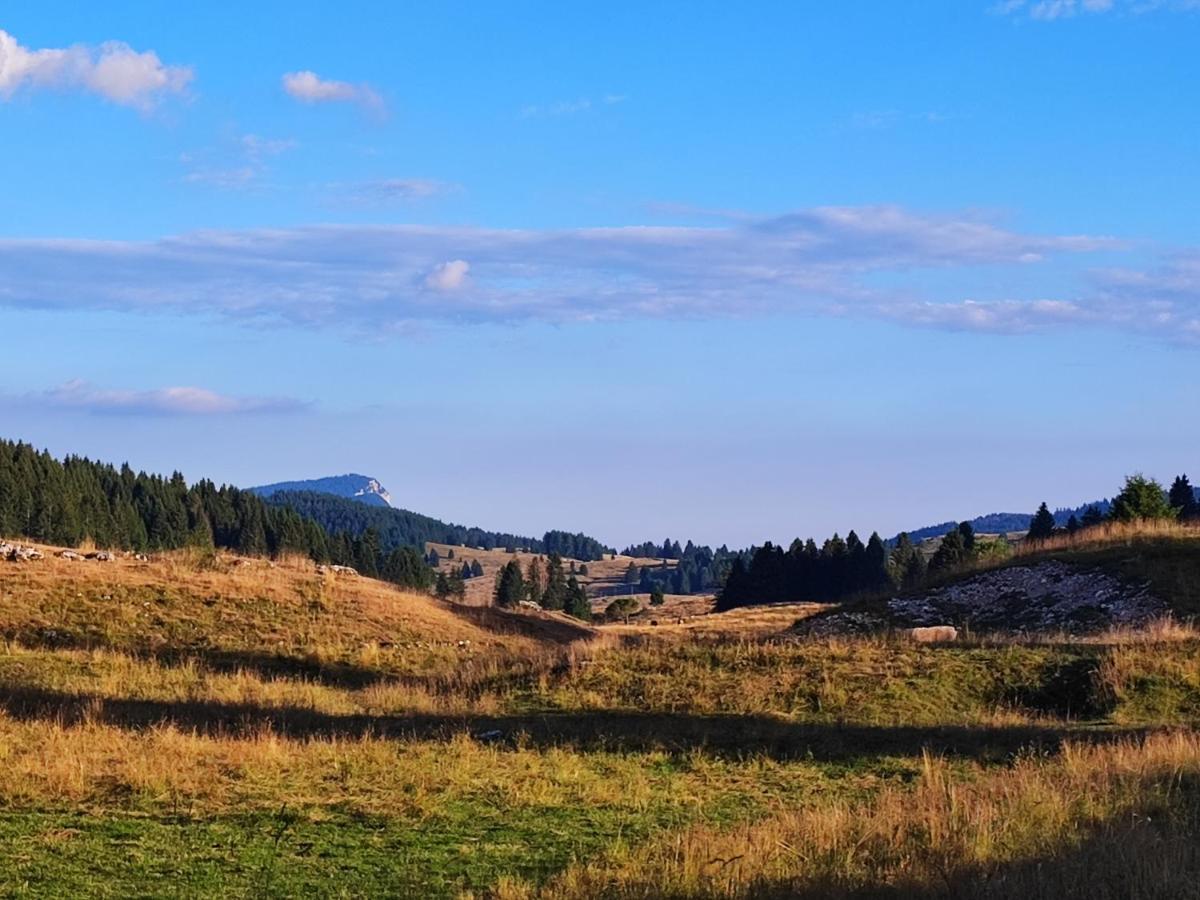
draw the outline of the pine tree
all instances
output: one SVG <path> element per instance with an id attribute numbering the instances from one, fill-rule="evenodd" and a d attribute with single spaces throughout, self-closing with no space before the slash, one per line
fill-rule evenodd
<path id="1" fill-rule="evenodd" d="M 1175 519 L 1177 513 L 1168 502 L 1166 494 L 1158 482 L 1138 474 L 1128 477 L 1122 490 L 1112 502 L 1110 516 L 1114 521 L 1129 522 L 1140 520 L 1152 520 Z"/>
<path id="2" fill-rule="evenodd" d="M 536 557 L 530 561 L 527 571 L 526 582 L 528 599 L 535 604 L 541 605 L 543 592 L 542 579 L 542 574 L 539 559 Z"/>
<path id="3" fill-rule="evenodd" d="M 1179 518 L 1184 520 L 1194 518 L 1200 510 L 1200 506 L 1197 502 L 1195 492 L 1186 474 L 1177 477 L 1172 484 L 1168 496 L 1168 502 L 1171 507 L 1177 510 Z"/>
<path id="4" fill-rule="evenodd" d="M 1093 527 L 1102 524 L 1104 520 L 1104 515 L 1099 506 L 1095 504 L 1091 504 L 1084 510 L 1081 521 L 1081 525 L 1085 528 Z"/>
<path id="5" fill-rule="evenodd" d="M 449 580 L 444 572 L 439 572 L 437 576 L 435 591 L 435 595 L 440 599 L 444 600 L 449 598 L 451 594 L 451 588 Z"/>
<path id="6" fill-rule="evenodd" d="M 1039 541 L 1047 539 L 1053 535 L 1055 528 L 1055 522 L 1053 514 L 1049 510 L 1047 505 L 1044 501 L 1039 507 L 1031 522 L 1027 537 L 1028 541 Z"/>
<path id="7" fill-rule="evenodd" d="M 565 608 L 567 599 L 567 583 L 563 568 L 563 562 L 561 556 L 556 553 L 552 553 L 548 556 L 546 585 L 542 595 L 542 604 L 544 608 L 552 610 L 561 610 Z"/>
<path id="8" fill-rule="evenodd" d="M 660 606 L 664 604 L 665 600 L 665 596 L 661 587 L 661 586 L 656 583 L 650 593 L 649 603 L 653 606 Z"/>
<path id="9" fill-rule="evenodd" d="M 958 529 L 963 539 L 963 545 L 965 552 L 969 555 L 974 553 L 976 541 L 976 536 L 974 528 L 970 522 L 964 521 L 958 525 Z"/>
<path id="10" fill-rule="evenodd" d="M 520 565 L 517 560 L 510 560 L 501 570 L 498 574 L 494 597 L 495 605 L 506 608 L 515 608 L 526 597 L 527 591 L 521 571 Z"/>
<path id="11" fill-rule="evenodd" d="M 481 577 L 484 573 L 483 568 L 476 558 L 472 562 L 470 567 L 471 577 Z"/>
<path id="12" fill-rule="evenodd" d="M 946 534 L 930 562 L 928 567 L 931 572 L 951 570 L 961 565 L 967 558 L 962 532 L 955 528 Z"/>
<path id="13" fill-rule="evenodd" d="M 567 613 L 575 618 L 587 621 L 591 620 L 591 607 L 584 588 L 580 585 L 575 576 L 571 576 L 567 583 L 567 603 L 565 608 Z"/>
<path id="14" fill-rule="evenodd" d="M 1074 536 L 1080 529 L 1081 525 L 1077 517 L 1073 514 L 1071 514 L 1066 525 L 1067 534 Z"/>

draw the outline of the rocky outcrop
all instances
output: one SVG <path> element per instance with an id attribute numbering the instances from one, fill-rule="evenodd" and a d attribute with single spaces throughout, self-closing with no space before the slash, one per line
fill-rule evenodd
<path id="1" fill-rule="evenodd" d="M 0 560 L 5 560 L 15 562 L 38 560 L 43 559 L 43 555 L 37 548 L 5 542 L 0 542 Z"/>
<path id="2" fill-rule="evenodd" d="M 974 632 L 1029 632 L 1062 631 L 1078 634 L 1102 631 L 1114 626 L 1139 626 L 1170 613 L 1169 605 L 1151 593 L 1148 585 L 1126 583 L 1101 570 L 1075 567 L 1055 560 L 1028 565 L 1007 567 L 985 572 L 957 583 L 918 595 L 892 598 L 884 605 L 867 610 L 835 611 L 804 620 L 796 625 L 797 633 L 815 636 L 876 633 L 900 629 L 911 640 L 954 641 L 964 628 Z"/>
<path id="3" fill-rule="evenodd" d="M 1014 566 L 991 571 L 920 596 L 893 598 L 887 606 L 896 623 L 911 626 L 925 626 L 950 622 L 977 631 L 1022 631 L 1063 630 L 1082 632 L 1101 630 L 1116 625 L 1136 626 L 1168 613 L 1168 605 L 1151 594 L 1148 585 L 1131 585 L 1099 570 L 1078 568 L 1053 560 L 1026 566 Z"/>

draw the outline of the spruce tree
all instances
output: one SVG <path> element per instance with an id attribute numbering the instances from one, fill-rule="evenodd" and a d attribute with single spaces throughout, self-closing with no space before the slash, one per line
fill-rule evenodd
<path id="1" fill-rule="evenodd" d="M 930 562 L 928 567 L 930 572 L 945 571 L 953 569 L 963 564 L 967 557 L 962 532 L 955 528 L 946 534 Z"/>
<path id="2" fill-rule="evenodd" d="M 511 559 L 501 570 L 498 575 L 494 596 L 495 605 L 506 608 L 515 608 L 526 597 L 527 591 L 519 562 Z"/>
<path id="3" fill-rule="evenodd" d="M 1055 522 L 1053 514 L 1049 510 L 1047 505 L 1044 501 L 1039 507 L 1031 522 L 1027 537 L 1031 541 L 1039 541 L 1047 539 L 1053 535 L 1055 528 Z"/>
<path id="4" fill-rule="evenodd" d="M 571 576 L 567 583 L 567 603 L 565 608 L 567 613 L 575 618 L 587 621 L 591 620 L 591 607 L 584 588 L 579 583 L 575 576 Z"/>
<path id="5" fill-rule="evenodd" d="M 535 557 L 529 563 L 526 577 L 528 600 L 541 606 L 542 602 L 543 587 L 542 584 L 542 574 L 539 559 Z"/>
<path id="6" fill-rule="evenodd" d="M 1195 492 L 1186 474 L 1177 477 L 1172 484 L 1168 496 L 1168 502 L 1171 507 L 1177 510 L 1180 519 L 1190 519 L 1195 517 L 1199 511 Z"/>
<path id="7" fill-rule="evenodd" d="M 542 604 L 544 608 L 552 610 L 561 610 L 565 608 L 567 599 L 567 582 L 563 567 L 562 557 L 556 553 L 552 553 L 548 556 L 546 585 L 542 595 Z"/>

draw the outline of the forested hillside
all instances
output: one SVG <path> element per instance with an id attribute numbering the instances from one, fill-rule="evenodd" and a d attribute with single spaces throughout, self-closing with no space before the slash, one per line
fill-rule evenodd
<path id="1" fill-rule="evenodd" d="M 349 534 L 345 529 L 327 529 L 311 517 L 284 506 L 269 506 L 251 492 L 203 479 L 189 486 L 180 472 L 164 477 L 70 455 L 61 461 L 27 444 L 0 440 L 0 535 L 18 536 L 52 544 L 74 546 L 88 540 L 100 547 L 144 551 L 171 550 L 187 546 L 226 549 L 245 555 L 275 555 L 288 552 L 306 554 L 315 560 L 353 566 L 364 573 L 414 587 L 429 587 L 432 575 L 419 554 L 407 548 L 383 550 L 371 532 Z"/>
<path id="2" fill-rule="evenodd" d="M 319 523 L 328 531 L 360 536 L 372 530 L 377 534 L 380 547 L 386 551 L 406 546 L 423 549 L 427 542 L 493 549 L 521 548 L 540 553 L 557 553 L 563 556 L 587 561 L 597 559 L 610 550 L 594 539 L 585 535 L 556 531 L 547 532 L 542 539 L 447 523 L 428 516 L 406 510 L 369 506 L 354 500 L 311 491 L 299 492 L 279 491 L 264 499 L 273 508 L 292 510 Z"/>

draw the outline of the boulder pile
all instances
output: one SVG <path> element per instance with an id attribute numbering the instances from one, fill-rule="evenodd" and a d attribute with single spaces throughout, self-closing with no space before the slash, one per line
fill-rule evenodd
<path id="1" fill-rule="evenodd" d="M 43 558 L 43 555 L 37 548 L 0 541 L 0 559 L 15 562 L 38 560 Z"/>
<path id="2" fill-rule="evenodd" d="M 1168 613 L 1168 605 L 1151 594 L 1148 586 L 1129 584 L 1099 570 L 1078 568 L 1055 560 L 1029 565 L 997 569 L 920 596 L 893 598 L 887 605 L 896 622 L 911 626 L 939 625 L 950 622 L 979 631 L 1029 631 L 1062 630 L 1081 632 L 1102 630 L 1112 626 L 1138 626 Z"/>

